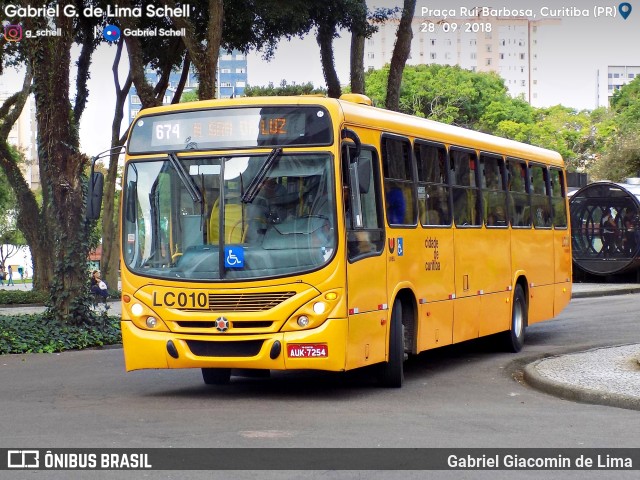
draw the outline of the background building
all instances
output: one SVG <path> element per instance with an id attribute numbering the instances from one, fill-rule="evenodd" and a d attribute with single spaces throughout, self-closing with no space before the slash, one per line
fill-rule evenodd
<path id="1" fill-rule="evenodd" d="M 545 28 L 560 25 L 560 19 L 531 20 L 525 17 L 481 17 L 441 19 L 443 18 L 413 17 L 413 37 L 410 56 L 407 63 L 411 65 L 426 64 L 457 65 L 465 69 L 481 72 L 492 71 L 496 72 L 503 78 L 510 94 L 515 97 L 521 97 L 533 105 L 539 105 L 541 54 L 539 46 L 539 39 Z M 391 61 L 398 24 L 397 19 L 381 25 L 378 32 L 368 39 L 365 45 L 365 69 L 379 69 Z"/>
<path id="2" fill-rule="evenodd" d="M 230 98 L 244 95 L 244 90 L 247 84 L 247 61 L 246 57 L 242 52 L 235 50 L 229 52 L 222 50 L 219 55 L 216 94 L 220 98 Z M 181 72 L 177 70 L 170 73 L 169 84 L 163 100 L 164 105 L 170 104 L 175 93 L 180 78 Z M 138 113 L 141 107 L 141 103 L 134 86 L 132 86 L 128 98 L 130 119 L 133 119 Z M 198 80 L 195 71 L 191 67 L 183 92 L 184 93 L 190 92 L 196 90 L 198 86 Z M 156 71 L 148 67 L 145 74 L 149 82 L 155 85 L 158 80 L 158 75 Z"/>
<path id="3" fill-rule="evenodd" d="M 610 100 L 614 93 L 624 85 L 628 84 L 640 75 L 640 66 L 631 66 L 621 65 L 613 66 L 609 65 L 606 69 L 599 70 L 597 74 L 597 80 L 598 84 L 597 93 L 597 105 L 608 107 Z"/>

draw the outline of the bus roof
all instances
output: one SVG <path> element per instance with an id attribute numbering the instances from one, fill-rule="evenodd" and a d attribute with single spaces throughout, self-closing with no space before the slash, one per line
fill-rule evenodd
<path id="1" fill-rule="evenodd" d="M 276 105 L 321 105 L 328 109 L 336 121 L 339 115 L 344 122 L 351 125 L 369 128 L 385 132 L 409 136 L 415 138 L 476 149 L 490 153 L 498 153 L 507 156 L 542 162 L 558 166 L 564 165 L 561 155 L 554 151 L 504 138 L 430 120 L 346 100 L 308 95 L 296 96 L 244 97 L 229 99 L 206 100 L 145 109 L 140 112 L 141 116 L 179 111 L 230 107 Z"/>

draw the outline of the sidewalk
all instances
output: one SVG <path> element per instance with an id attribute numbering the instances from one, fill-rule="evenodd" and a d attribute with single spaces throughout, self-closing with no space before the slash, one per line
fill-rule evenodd
<path id="1" fill-rule="evenodd" d="M 569 400 L 631 409 L 640 410 L 640 344 L 631 344 L 621 346 L 598 348 L 582 352 L 540 359 L 524 367 L 524 381 L 531 386 L 547 393 Z"/>

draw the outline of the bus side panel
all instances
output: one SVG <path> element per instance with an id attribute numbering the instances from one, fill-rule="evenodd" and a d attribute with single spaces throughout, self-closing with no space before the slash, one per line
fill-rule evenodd
<path id="1" fill-rule="evenodd" d="M 430 303 L 426 303 L 419 306 L 419 323 L 418 328 L 419 334 L 417 347 L 418 352 L 451 344 L 453 340 L 453 301 L 447 300 Z"/>
<path id="2" fill-rule="evenodd" d="M 422 230 L 424 238 L 422 254 L 418 261 L 423 268 L 416 283 L 416 293 L 419 305 L 417 343 L 416 347 L 418 352 L 429 349 L 451 344 L 453 340 L 453 300 L 449 300 L 455 292 L 454 271 L 454 252 L 453 229 L 448 227 L 444 228 L 432 228 L 428 227 Z"/>
<path id="3" fill-rule="evenodd" d="M 455 289 L 453 342 L 455 343 L 470 339 L 477 338 L 479 334 L 480 306 L 480 298 L 479 293 L 485 272 L 483 254 L 486 248 L 482 240 L 483 234 L 482 230 L 478 228 L 465 229 L 454 229 L 455 267 Z"/>
<path id="4" fill-rule="evenodd" d="M 457 298 L 454 302 L 454 309 L 453 342 L 456 343 L 471 339 L 478 338 L 479 333 L 480 305 L 480 296 L 472 296 L 470 297 Z"/>
<path id="5" fill-rule="evenodd" d="M 385 361 L 386 359 L 386 329 L 388 310 L 382 310 L 350 315 L 349 317 L 348 336 L 346 354 L 346 370 L 357 368 Z"/>
<path id="6" fill-rule="evenodd" d="M 554 231 L 555 276 L 556 287 L 555 288 L 554 311 L 554 315 L 558 315 L 567 305 L 571 299 L 572 260 L 570 235 L 568 230 L 559 229 Z"/>
<path id="7" fill-rule="evenodd" d="M 554 309 L 555 285 L 547 285 L 535 286 L 529 289 L 529 300 L 528 323 L 530 325 L 553 317 Z"/>
<path id="8" fill-rule="evenodd" d="M 453 228 L 425 228 L 422 232 L 424 236 L 424 242 L 420 249 L 422 253 L 421 257 L 416 257 L 421 269 L 418 276 L 419 280 L 415 281 L 417 298 L 431 302 L 449 300 L 455 292 L 454 271 L 454 251 Z"/>
<path id="9" fill-rule="evenodd" d="M 481 296 L 480 304 L 481 308 L 479 330 L 479 336 L 489 335 L 510 329 L 511 309 L 510 297 L 512 292 L 506 291 L 503 292 L 490 294 Z"/>
<path id="10" fill-rule="evenodd" d="M 351 369 L 378 362 L 385 361 L 386 355 L 387 322 L 382 320 L 387 320 L 391 307 L 382 309 L 388 302 L 386 279 L 386 266 L 387 256 L 384 254 L 367 258 L 351 263 L 347 263 L 347 281 L 348 311 L 355 313 L 350 313 L 348 331 L 346 368 Z"/>
<path id="11" fill-rule="evenodd" d="M 477 287 L 485 295 L 506 291 L 511 284 L 512 278 L 510 251 L 511 232 L 507 229 L 493 229 L 489 228 L 482 231 L 479 239 L 466 247 L 477 251 L 477 255 L 475 261 L 481 266 L 480 277 Z"/>

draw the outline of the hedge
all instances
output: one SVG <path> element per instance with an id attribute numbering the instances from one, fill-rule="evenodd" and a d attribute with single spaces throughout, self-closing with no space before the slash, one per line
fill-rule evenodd
<path id="1" fill-rule="evenodd" d="M 101 316 L 98 321 L 91 325 L 69 325 L 50 320 L 46 320 L 40 315 L 15 315 L 11 316 L 0 316 L 0 354 L 17 353 L 50 353 L 68 350 L 119 344 L 121 343 L 121 335 L 119 318 L 115 317 Z"/>

